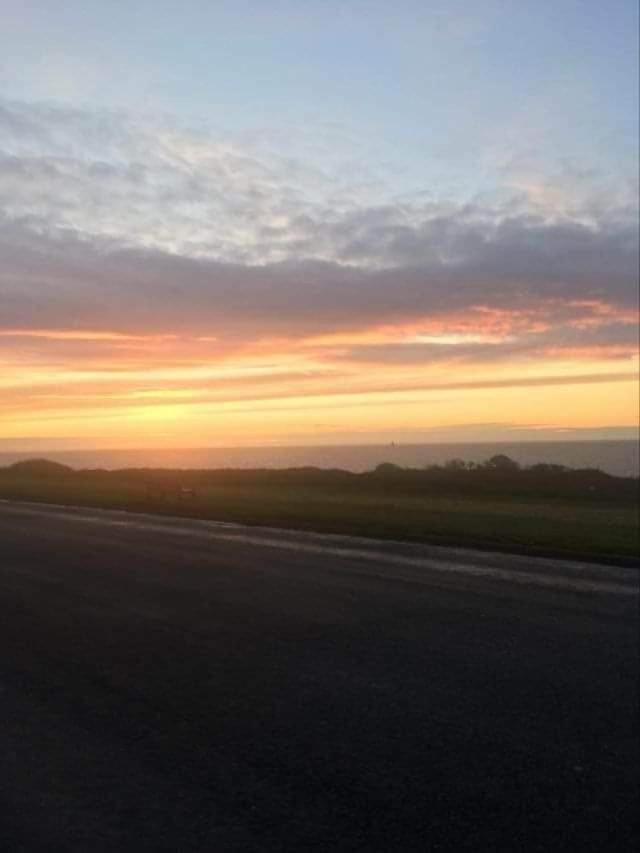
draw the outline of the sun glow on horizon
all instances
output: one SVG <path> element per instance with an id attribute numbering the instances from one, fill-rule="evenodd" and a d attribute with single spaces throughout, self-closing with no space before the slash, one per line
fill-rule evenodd
<path id="1" fill-rule="evenodd" d="M 633 427 L 637 419 L 638 356 L 627 346 L 622 352 L 576 351 L 569 347 L 530 352 L 531 338 L 542 334 L 536 325 L 523 331 L 520 318 L 498 336 L 490 332 L 417 333 L 416 329 L 443 327 L 437 320 L 392 327 L 297 339 L 230 343 L 219 350 L 220 336 L 204 341 L 197 336 L 127 334 L 56 330 L 50 334 L 34 331 L 28 353 L 12 354 L 13 335 L 4 333 L 3 360 L 14 358 L 12 370 L 0 375 L 0 398 L 4 406 L 0 439 L 37 439 L 43 435 L 62 440 L 77 434 L 111 446 L 186 446 L 281 443 L 294 436 L 296 441 L 319 444 L 338 435 L 366 441 L 369 433 L 393 439 L 406 433 L 490 420 L 513 427 L 547 423 L 550 410 L 558 428 L 602 428 L 612 425 Z M 119 349 L 123 339 L 147 344 L 149 365 L 144 368 Z M 75 346 L 99 346 L 82 368 Z M 519 349 L 523 336 L 527 346 Z"/>

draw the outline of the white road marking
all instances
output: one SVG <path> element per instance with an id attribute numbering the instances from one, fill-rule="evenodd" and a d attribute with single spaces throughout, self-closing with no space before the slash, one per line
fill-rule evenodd
<path id="1" fill-rule="evenodd" d="M 15 512 L 88 523 L 195 538 L 234 542 L 242 544 L 389 564 L 440 572 L 495 579 L 519 584 L 541 586 L 563 590 L 631 596 L 638 596 L 640 586 L 635 582 L 618 582 L 589 578 L 515 570 L 466 562 L 447 560 L 429 556 L 413 557 L 391 553 L 371 547 L 351 547 L 282 538 L 284 534 L 304 536 L 307 531 L 273 529 L 274 537 L 250 533 L 251 528 L 239 524 L 192 519 L 198 527 L 176 525 L 176 517 L 168 517 L 165 523 L 150 521 L 148 516 L 137 516 L 121 510 L 108 510 L 88 513 L 81 507 L 50 505 L 45 508 L 36 504 L 27 505 L 0 499 L 0 503 Z M 314 537 L 349 542 L 367 542 L 362 538 L 353 538 L 336 534 L 309 534 Z M 112 513 L 119 513 L 122 517 L 113 517 Z M 604 573 L 607 567 L 600 567 Z"/>

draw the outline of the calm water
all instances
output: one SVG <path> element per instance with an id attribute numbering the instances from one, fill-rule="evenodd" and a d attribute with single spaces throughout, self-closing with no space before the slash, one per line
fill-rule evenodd
<path id="1" fill-rule="evenodd" d="M 569 441 L 560 442 L 418 444 L 303 447 L 219 448 L 163 450 L 122 450 L 10 452 L 0 453 L 0 466 L 35 456 L 48 458 L 78 468 L 164 467 L 169 468 L 274 468 L 312 466 L 360 471 L 372 469 L 381 462 L 390 462 L 406 467 L 419 467 L 443 462 L 453 457 L 460 457 L 468 461 L 480 462 L 498 453 L 504 453 L 524 465 L 546 462 L 566 465 L 572 467 L 595 467 L 616 475 L 635 476 L 640 475 L 640 454 L 636 441 Z"/>

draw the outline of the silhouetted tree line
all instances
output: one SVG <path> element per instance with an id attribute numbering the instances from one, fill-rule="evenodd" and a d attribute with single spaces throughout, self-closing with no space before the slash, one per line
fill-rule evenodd
<path id="1" fill-rule="evenodd" d="M 458 497 L 482 496 L 581 500 L 589 502 L 636 503 L 639 498 L 639 478 L 613 476 L 598 469 L 574 469 L 562 465 L 545 463 L 522 467 L 507 455 L 499 454 L 481 463 L 469 462 L 459 458 L 451 459 L 441 465 L 429 465 L 422 469 L 406 468 L 387 462 L 379 465 L 372 471 L 356 473 L 343 470 L 306 467 L 283 469 L 123 469 L 112 471 L 100 469 L 77 470 L 48 460 L 28 460 L 0 469 L 0 479 L 46 480 L 50 482 L 78 481 L 99 486 L 130 484 L 142 487 L 151 495 L 181 494 L 197 496 L 199 488 L 210 486 L 280 487 L 300 490 L 321 489 L 327 491 L 375 494 L 448 495 Z"/>
<path id="2" fill-rule="evenodd" d="M 459 458 L 451 459 L 441 465 L 431 465 L 422 470 L 407 469 L 388 463 L 380 464 L 370 476 L 383 480 L 388 490 L 399 490 L 416 493 L 448 494 L 454 496 L 531 497 L 549 499 L 564 499 L 619 503 L 636 503 L 640 497 L 638 478 L 615 476 L 593 468 L 574 469 L 560 464 L 544 463 L 523 467 L 506 455 L 498 454 L 481 463 L 469 462 Z"/>

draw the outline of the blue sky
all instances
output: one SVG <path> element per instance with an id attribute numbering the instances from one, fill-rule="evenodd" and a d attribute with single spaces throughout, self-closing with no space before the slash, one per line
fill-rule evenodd
<path id="1" fill-rule="evenodd" d="M 505 171 L 521 162 L 552 175 L 569 162 L 580 170 L 596 170 L 611 180 L 634 174 L 638 108 L 637 65 L 638 4 L 632 0 L 557 2 L 377 2 L 373 0 L 286 0 L 230 2 L 67 2 L 3 0 L 0 72 L 0 92 L 7 97 L 167 115 L 191 127 L 206 127 L 236 132 L 293 133 L 286 145 L 294 156 L 314 157 L 310 144 L 295 137 L 302 130 L 319 133 L 325 144 L 315 158 L 326 157 L 327 146 L 338 160 L 360 159 L 398 191 L 419 190 L 463 196 L 500 186 Z"/>

